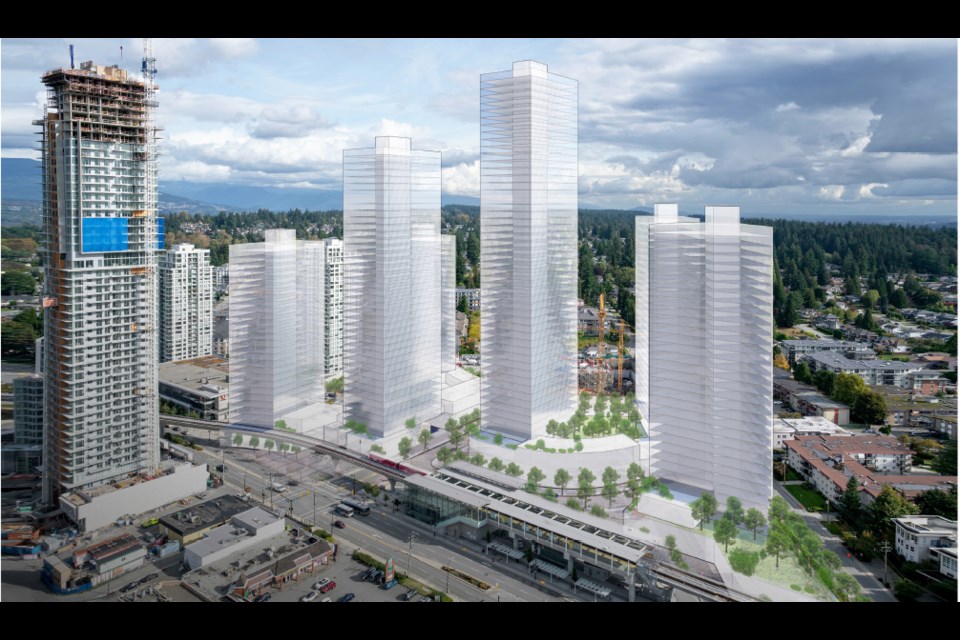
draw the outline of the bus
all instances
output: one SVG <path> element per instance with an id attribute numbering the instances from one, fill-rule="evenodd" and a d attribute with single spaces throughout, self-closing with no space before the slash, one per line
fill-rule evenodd
<path id="1" fill-rule="evenodd" d="M 356 513 L 362 516 L 366 516 L 370 514 L 371 510 L 370 506 L 358 500 L 348 498 L 342 500 L 341 504 L 351 508 Z"/>
<path id="2" fill-rule="evenodd" d="M 354 513 L 354 509 L 346 505 L 342 504 L 338 504 L 334 509 L 335 513 L 344 517 L 353 517 Z"/>

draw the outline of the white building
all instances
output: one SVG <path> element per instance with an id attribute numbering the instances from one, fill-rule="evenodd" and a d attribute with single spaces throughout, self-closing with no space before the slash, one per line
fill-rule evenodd
<path id="1" fill-rule="evenodd" d="M 342 375 L 343 369 L 343 244 L 342 240 L 335 238 L 327 238 L 322 241 L 325 248 L 324 287 L 324 372 L 327 377 Z"/>
<path id="2" fill-rule="evenodd" d="M 45 411 L 43 498 L 46 503 L 55 504 L 60 493 L 91 488 L 124 478 L 135 472 L 155 472 L 159 461 L 158 393 L 157 388 L 158 337 L 156 252 L 164 247 L 162 218 L 156 217 L 157 189 L 152 85 L 128 78 L 126 70 L 85 62 L 77 69 L 56 69 L 42 75 L 47 95 L 44 118 L 35 123 L 41 127 L 43 212 Z"/>
<path id="3" fill-rule="evenodd" d="M 272 512 L 260 507 L 255 507 L 232 517 L 230 522 L 209 531 L 202 539 L 184 547 L 184 562 L 193 570 L 209 565 L 219 560 L 265 541 L 284 532 L 284 519 Z"/>
<path id="4" fill-rule="evenodd" d="M 178 361 L 212 354 L 213 318 L 212 314 L 213 296 L 212 268 L 210 264 L 210 253 L 208 249 L 199 249 L 190 244 L 176 244 L 159 256 L 160 308 L 160 362 Z"/>
<path id="5" fill-rule="evenodd" d="M 798 436 L 819 435 L 844 436 L 852 436 L 853 434 L 835 424 L 830 420 L 821 416 L 807 416 L 795 419 L 775 418 L 773 427 L 774 439 L 774 449 L 782 450 L 785 446 L 785 442 Z"/>
<path id="6" fill-rule="evenodd" d="M 300 408 L 324 401 L 324 282 L 325 243 L 316 241 L 297 241 L 294 230 L 266 229 L 264 242 L 230 246 L 230 293 L 229 316 L 230 373 L 229 388 L 231 420 L 236 423 L 272 427 L 287 414 Z"/>
<path id="7" fill-rule="evenodd" d="M 213 287 L 215 292 L 224 292 L 228 290 L 229 280 L 229 265 L 218 266 L 212 267 L 212 277 Z"/>
<path id="8" fill-rule="evenodd" d="M 940 516 L 926 515 L 919 515 L 892 519 L 896 528 L 896 552 L 906 560 L 917 563 L 931 559 L 931 551 L 942 548 L 956 548 L 958 527 L 956 521 L 946 519 Z"/>
<path id="9" fill-rule="evenodd" d="M 808 363 L 811 372 L 828 371 L 837 374 L 841 373 L 854 374 L 862 378 L 867 385 L 888 385 L 908 388 L 908 373 L 920 371 L 923 367 L 916 364 L 883 360 L 852 360 L 837 353 L 827 352 L 805 354 L 801 359 Z"/>
<path id="10" fill-rule="evenodd" d="M 377 137 L 374 148 L 345 150 L 343 154 L 344 229 L 344 371 L 345 419 L 363 423 L 372 435 L 384 436 L 404 429 L 404 422 L 411 418 L 421 423 L 440 414 L 441 348 L 440 152 L 412 149 L 409 138 Z"/>
<path id="11" fill-rule="evenodd" d="M 549 420 L 567 421 L 577 406 L 577 324 L 578 246 L 577 242 L 578 82 L 549 72 L 547 66 L 534 61 L 514 62 L 512 69 L 481 75 L 481 367 L 481 427 L 525 440 L 545 434 Z"/>
<path id="12" fill-rule="evenodd" d="M 772 333 L 772 229 L 740 224 L 738 207 L 706 207 L 704 222 L 678 216 L 676 205 L 656 205 L 654 215 L 636 217 L 636 248 L 637 402 L 651 438 L 651 474 L 714 493 L 721 503 L 734 495 L 750 506 L 765 508 L 772 494 L 771 460 L 773 367 L 770 340 Z"/>
<path id="13" fill-rule="evenodd" d="M 443 234 L 441 238 L 441 348 L 442 372 L 446 373 L 456 368 L 458 345 L 456 326 L 456 236 L 451 234 Z"/>

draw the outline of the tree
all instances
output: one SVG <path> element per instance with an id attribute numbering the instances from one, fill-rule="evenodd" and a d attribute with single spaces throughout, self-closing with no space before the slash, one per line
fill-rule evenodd
<path id="1" fill-rule="evenodd" d="M 243 442 L 243 438 L 242 434 L 238 434 L 240 433 L 234 435 L 233 440 L 233 444 L 236 446 L 240 446 Z"/>
<path id="2" fill-rule="evenodd" d="M 732 521 L 735 525 L 739 525 L 744 522 L 744 511 L 741 500 L 733 496 L 728 496 L 726 503 L 726 509 L 724 517 Z"/>
<path id="3" fill-rule="evenodd" d="M 900 600 L 903 601 L 911 602 L 917 599 L 923 593 L 923 589 L 918 585 L 907 578 L 898 578 L 894 585 L 895 596 Z"/>
<path id="4" fill-rule="evenodd" d="M 782 526 L 771 526 L 768 535 L 765 549 L 768 554 L 776 556 L 776 568 L 779 568 L 779 560 L 783 554 L 785 556 L 789 546 L 789 540 Z"/>
<path id="5" fill-rule="evenodd" d="M 450 444 L 454 446 L 455 449 L 458 448 L 464 437 L 465 437 L 459 426 L 455 426 L 449 430 L 449 440 Z"/>
<path id="6" fill-rule="evenodd" d="M 716 498 L 711 494 L 704 492 L 699 497 L 691 503 L 691 509 L 693 518 L 699 522 L 699 526 L 702 531 L 703 524 L 710 521 L 713 516 L 716 512 L 718 506 Z"/>
<path id="7" fill-rule="evenodd" d="M 408 437 L 403 437 L 398 443 L 398 451 L 405 460 L 408 456 L 412 448 L 412 440 Z"/>
<path id="8" fill-rule="evenodd" d="M 0 289 L 4 295 L 33 294 L 36 288 L 36 281 L 28 270 L 16 270 L 12 271 L 5 271 L 0 278 L 1 282 Z"/>
<path id="9" fill-rule="evenodd" d="M 298 453 L 302 450 L 300 446 L 294 445 L 291 448 L 292 453 L 294 453 L 295 457 L 296 457 Z"/>
<path id="10" fill-rule="evenodd" d="M 530 469 L 527 475 L 527 480 L 534 485 L 537 485 L 546 478 L 546 474 L 541 470 L 535 466 Z"/>
<path id="11" fill-rule="evenodd" d="M 285 420 L 280 419 L 275 421 L 275 429 L 280 430 L 285 430 L 288 428 L 286 423 Z"/>
<path id="12" fill-rule="evenodd" d="M 418 437 L 418 441 L 423 447 L 423 451 L 426 451 L 428 444 L 432 438 L 432 434 L 430 428 L 423 428 Z"/>
<path id="13" fill-rule="evenodd" d="M 728 550 L 729 543 L 735 540 L 737 536 L 737 527 L 733 520 L 727 517 L 719 519 L 714 528 L 714 537 L 717 542 L 724 545 L 725 554 Z"/>
<path id="14" fill-rule="evenodd" d="M 494 443 L 498 445 L 502 445 L 503 443 L 503 435 L 497 432 L 494 436 Z"/>
<path id="15" fill-rule="evenodd" d="M 608 506 L 612 506 L 613 500 L 619 495 L 620 491 L 616 483 L 605 482 L 603 485 L 601 492 L 603 496 L 608 499 Z"/>
<path id="16" fill-rule="evenodd" d="M 873 526 L 873 530 L 878 533 L 892 530 L 893 525 L 890 519 L 911 515 L 915 515 L 919 513 L 917 506 L 906 499 L 890 485 L 884 485 L 880 493 L 869 506 L 869 513 Z"/>
<path id="17" fill-rule="evenodd" d="M 259 437 L 255 435 L 251 436 L 248 443 L 251 448 L 258 448 L 260 443 Z"/>
<path id="18" fill-rule="evenodd" d="M 957 520 L 957 490 L 955 486 L 951 488 L 949 494 L 938 489 L 929 490 L 922 493 L 917 497 L 915 502 L 921 514 L 936 515 L 952 520 Z"/>
<path id="19" fill-rule="evenodd" d="M 771 500 L 768 512 L 768 520 L 772 526 L 775 522 L 783 522 L 791 512 L 789 505 L 781 496 L 774 496 Z"/>
<path id="20" fill-rule="evenodd" d="M 932 466 L 938 473 L 945 475 L 957 475 L 957 440 L 948 440 L 933 461 Z"/>
<path id="21" fill-rule="evenodd" d="M 275 446 L 275 442 L 271 439 L 267 439 L 264 443 L 264 447 L 269 451 L 273 451 L 272 450 Z"/>
<path id="22" fill-rule="evenodd" d="M 855 374 L 849 373 L 840 373 L 835 376 L 831 397 L 835 400 L 849 406 L 853 406 L 860 395 L 869 390 L 861 377 Z"/>
<path id="23" fill-rule="evenodd" d="M 748 576 L 752 576 L 760 560 L 760 554 L 756 552 L 752 552 L 738 547 L 731 551 L 728 556 L 728 560 L 733 570 Z"/>
<path id="24" fill-rule="evenodd" d="M 285 455 L 288 450 L 289 452 L 290 446 L 287 442 L 280 442 L 279 447 L 279 451 L 283 454 Z"/>
<path id="25" fill-rule="evenodd" d="M 339 393 L 343 391 L 344 381 L 343 375 L 342 377 L 336 378 L 331 380 L 326 383 L 325 388 L 327 392 L 335 393 Z"/>
<path id="26" fill-rule="evenodd" d="M 812 380 L 812 384 L 820 391 L 825 394 L 830 395 L 832 391 L 836 376 L 837 375 L 830 371 L 822 370 L 814 373 Z"/>
<path id="27" fill-rule="evenodd" d="M 408 419 L 404 423 L 407 429 L 412 429 L 416 428 L 417 424 L 415 417 L 412 417 Z"/>
<path id="28" fill-rule="evenodd" d="M 456 419 L 451 417 L 448 420 L 445 424 L 445 428 L 447 431 L 451 431 L 452 429 L 457 428 L 458 424 Z"/>
<path id="29" fill-rule="evenodd" d="M 754 539 L 756 541 L 758 530 L 766 525 L 766 519 L 761 511 L 755 508 L 751 508 L 747 510 L 744 520 L 745 526 L 753 531 Z"/>
<path id="30" fill-rule="evenodd" d="M 858 422 L 871 425 L 884 423 L 886 419 L 888 410 L 885 398 L 880 394 L 871 390 L 867 390 L 858 397 L 852 409 L 854 420 Z"/>
<path id="31" fill-rule="evenodd" d="M 644 478 L 645 474 L 641 465 L 632 462 L 628 467 L 626 474 L 629 480 L 641 480 Z"/>
<path id="32" fill-rule="evenodd" d="M 861 516 L 862 506 L 859 490 L 859 482 L 855 475 L 851 475 L 847 483 L 846 488 L 840 498 L 839 505 L 839 510 L 844 519 L 848 522 L 854 525 L 859 522 Z"/>
<path id="33" fill-rule="evenodd" d="M 587 468 L 582 468 L 578 476 L 578 497 L 583 500 L 584 509 L 586 509 L 586 503 L 588 498 L 593 495 L 593 483 L 596 478 L 594 474 Z"/>
<path id="34" fill-rule="evenodd" d="M 561 496 L 562 496 L 566 487 L 572 479 L 570 473 L 566 470 L 560 467 L 556 472 L 553 478 L 553 483 L 561 489 Z"/>
<path id="35" fill-rule="evenodd" d="M 481 467 L 486 463 L 486 460 L 482 453 L 477 453 L 470 457 L 469 461 L 476 466 Z"/>
<path id="36" fill-rule="evenodd" d="M 576 498 L 570 497 L 565 503 L 567 507 L 577 511 L 581 511 L 582 509 L 579 502 Z"/>
<path id="37" fill-rule="evenodd" d="M 590 514 L 594 516 L 605 518 L 609 516 L 606 511 L 602 506 L 598 505 L 593 505 L 590 510 Z"/>
<path id="38" fill-rule="evenodd" d="M 488 468 L 494 471 L 500 472 L 506 467 L 502 460 L 497 457 L 493 457 L 488 464 Z"/>
<path id="39" fill-rule="evenodd" d="M 453 451 L 446 447 L 441 447 L 437 452 L 436 458 L 444 465 L 448 464 L 453 458 Z"/>
<path id="40" fill-rule="evenodd" d="M 523 472 L 521 467 L 514 462 L 510 462 L 507 466 L 505 473 L 513 477 L 519 477 Z"/>
<path id="41" fill-rule="evenodd" d="M 806 362 L 801 361 L 794 369 L 794 377 L 797 381 L 809 384 L 814 379 Z"/>

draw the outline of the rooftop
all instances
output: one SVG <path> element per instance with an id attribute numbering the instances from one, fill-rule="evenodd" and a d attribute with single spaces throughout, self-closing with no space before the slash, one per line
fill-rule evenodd
<path id="1" fill-rule="evenodd" d="M 280 518 L 276 515 L 257 506 L 233 517 L 232 523 L 217 527 L 201 540 L 189 545 L 189 549 L 198 556 L 203 557 L 215 552 L 237 544 L 256 535 L 262 527 L 277 522 Z"/>
<path id="2" fill-rule="evenodd" d="M 822 352 L 818 353 L 807 354 L 805 357 L 818 363 L 828 366 L 851 370 L 862 369 L 867 369 L 889 371 L 911 371 L 916 369 L 917 367 L 908 363 L 894 361 L 878 360 L 852 360 L 833 352 Z"/>
<path id="3" fill-rule="evenodd" d="M 171 362 L 164 362 L 159 365 L 159 378 L 160 382 L 169 384 L 184 388 L 196 393 L 216 396 L 228 389 L 228 370 L 227 360 L 214 356 L 203 356 L 193 359 Z"/>
<path id="4" fill-rule="evenodd" d="M 919 515 L 891 519 L 895 523 L 917 533 L 951 534 L 956 535 L 958 530 L 957 521 L 944 518 L 940 516 L 932 515 Z"/>
<path id="5" fill-rule="evenodd" d="M 249 505 L 238 497 L 227 494 L 214 499 L 206 501 L 167 515 L 160 518 L 159 523 L 168 529 L 182 536 L 226 522 L 234 516 L 250 509 Z"/>

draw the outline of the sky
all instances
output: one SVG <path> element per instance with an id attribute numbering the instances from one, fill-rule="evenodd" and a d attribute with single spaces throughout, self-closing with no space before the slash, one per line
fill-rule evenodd
<path id="1" fill-rule="evenodd" d="M 375 135 L 411 136 L 415 148 L 442 150 L 444 193 L 479 197 L 479 74 L 508 69 L 515 60 L 533 59 L 579 82 L 579 188 L 581 205 L 621 209 L 652 206 L 655 202 L 679 202 L 685 212 L 711 204 L 740 205 L 745 215 L 803 213 L 957 215 L 957 40 L 817 40 L 361 39 L 156 39 L 153 46 L 159 75 L 160 182 L 184 181 L 340 190 L 342 149 L 372 146 Z M 39 78 L 46 70 L 69 66 L 68 44 L 75 44 L 76 60 L 119 65 L 138 72 L 143 52 L 143 39 L 5 39 L 0 42 L 0 156 L 38 158 L 34 120 L 41 116 L 45 93 Z"/>

